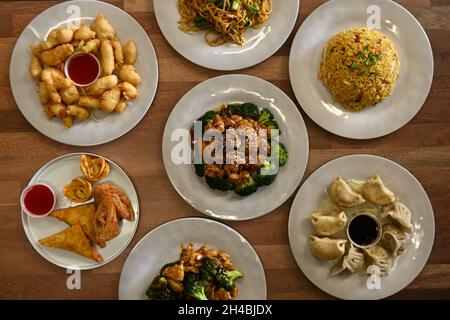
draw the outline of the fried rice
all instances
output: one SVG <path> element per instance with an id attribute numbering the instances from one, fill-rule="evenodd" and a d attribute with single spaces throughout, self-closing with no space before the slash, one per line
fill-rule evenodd
<path id="1" fill-rule="evenodd" d="M 354 28 L 339 33 L 330 39 L 323 52 L 318 78 L 329 90 L 336 101 L 343 107 L 352 111 L 358 111 L 378 103 L 391 95 L 399 74 L 400 62 L 398 53 L 394 45 L 388 38 L 378 31 L 366 28 Z"/>

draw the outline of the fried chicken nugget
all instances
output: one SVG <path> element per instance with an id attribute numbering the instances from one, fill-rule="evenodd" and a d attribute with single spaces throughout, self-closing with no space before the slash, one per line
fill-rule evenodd
<path id="1" fill-rule="evenodd" d="M 61 102 L 61 97 L 58 92 L 56 87 L 56 83 L 61 80 L 64 79 L 64 74 L 59 70 L 55 68 L 49 67 L 45 67 L 47 68 L 44 68 L 41 74 L 41 80 L 46 84 L 48 93 L 52 101 L 59 103 Z"/>
<path id="2" fill-rule="evenodd" d="M 74 120 L 74 117 L 69 115 L 66 115 L 66 116 L 62 118 L 62 120 L 64 124 L 65 129 L 69 129 L 73 124 Z"/>
<path id="3" fill-rule="evenodd" d="M 56 234 L 40 240 L 39 241 L 40 244 L 46 246 L 65 250 L 76 253 L 87 258 L 92 259 L 100 263 L 103 259 L 98 253 L 92 246 L 82 228 L 78 223 L 68 228 L 63 231 Z"/>
<path id="4" fill-rule="evenodd" d="M 111 40 L 115 38 L 116 33 L 114 29 L 107 19 L 106 15 L 102 13 L 102 14 L 98 15 L 95 20 L 92 26 L 92 28 L 96 33 L 97 38 L 102 41 L 107 39 Z"/>
<path id="5" fill-rule="evenodd" d="M 52 48 L 61 44 L 65 44 L 69 43 L 73 40 L 74 36 L 74 30 L 66 28 L 59 28 L 51 31 L 47 38 L 47 40 L 42 43 L 41 46 L 42 50 L 48 50 Z"/>
<path id="6" fill-rule="evenodd" d="M 114 55 L 113 48 L 110 41 L 109 40 L 105 40 L 101 42 L 100 53 L 100 61 L 102 69 L 104 75 L 110 75 L 113 73 L 115 65 L 114 60 Z"/>
<path id="7" fill-rule="evenodd" d="M 100 101 L 99 99 L 89 96 L 81 96 L 78 101 L 78 105 L 85 108 L 92 109 L 99 109 L 101 108 Z"/>
<path id="8" fill-rule="evenodd" d="M 82 121 L 88 118 L 89 118 L 90 114 L 89 110 L 86 109 L 77 105 L 68 105 L 66 111 L 67 114 L 75 117 L 79 120 Z"/>
<path id="9" fill-rule="evenodd" d="M 109 91 L 107 91 L 101 96 L 100 100 L 101 108 L 104 112 L 109 112 L 107 113 L 113 112 L 116 107 L 120 101 L 121 92 L 120 88 L 117 86 L 115 87 Z"/>
<path id="10" fill-rule="evenodd" d="M 123 51 L 121 43 L 117 40 L 112 40 L 111 43 L 113 47 L 115 60 L 118 66 L 119 66 L 123 65 L 124 61 L 124 58 Z"/>
<path id="11" fill-rule="evenodd" d="M 41 104 L 45 105 L 50 102 L 50 97 L 49 92 L 45 83 L 41 81 L 40 83 L 39 81 L 39 96 Z"/>
<path id="12" fill-rule="evenodd" d="M 141 82 L 141 78 L 139 74 L 137 73 L 136 68 L 132 65 L 122 65 L 119 70 L 119 78 L 123 81 L 128 82 L 135 86 L 136 85 L 137 85 Z"/>
<path id="13" fill-rule="evenodd" d="M 60 95 L 62 100 L 66 105 L 70 105 L 73 104 L 79 100 L 80 96 L 78 91 L 75 85 L 72 85 L 67 88 L 60 90 Z"/>
<path id="14" fill-rule="evenodd" d="M 32 60 L 31 60 L 29 68 L 29 72 L 32 77 L 36 79 L 40 79 L 43 70 L 39 59 L 35 56 L 33 56 Z"/>
<path id="15" fill-rule="evenodd" d="M 116 112 L 120 113 L 124 111 L 127 107 L 128 105 L 127 101 L 123 98 L 121 98 L 119 102 L 116 106 L 114 110 L 114 112 Z"/>
<path id="16" fill-rule="evenodd" d="M 75 32 L 74 37 L 75 40 L 88 42 L 90 40 L 95 38 L 96 34 L 93 30 L 89 29 L 91 28 L 85 24 L 82 24 L 79 29 Z"/>
<path id="17" fill-rule="evenodd" d="M 125 63 L 128 64 L 134 64 L 135 61 L 137 56 L 137 49 L 135 43 L 132 41 L 127 41 L 123 47 L 123 52 L 125 59 Z"/>
<path id="18" fill-rule="evenodd" d="M 74 52 L 74 47 L 70 44 L 64 44 L 56 47 L 52 49 L 45 51 L 43 51 L 40 55 L 41 61 L 45 64 L 51 66 L 56 66 L 62 63 Z"/>
<path id="19" fill-rule="evenodd" d="M 110 75 L 98 79 L 90 86 L 87 88 L 86 92 L 91 96 L 97 97 L 104 93 L 106 91 L 110 90 L 115 87 L 118 83 L 118 79 L 116 75 Z"/>
<path id="20" fill-rule="evenodd" d="M 50 102 L 47 106 L 45 111 L 48 117 L 50 118 L 57 117 L 62 119 L 67 116 L 66 111 L 66 107 L 61 103 L 54 102 Z"/>
<path id="21" fill-rule="evenodd" d="M 89 40 L 85 45 L 81 47 L 81 51 L 85 53 L 97 53 L 100 47 L 101 42 L 97 39 L 91 39 L 93 40 Z"/>
<path id="22" fill-rule="evenodd" d="M 123 96 L 128 100 L 132 100 L 137 98 L 138 96 L 138 91 L 131 83 L 127 82 L 123 82 L 118 85 L 118 86 L 122 92 Z"/>

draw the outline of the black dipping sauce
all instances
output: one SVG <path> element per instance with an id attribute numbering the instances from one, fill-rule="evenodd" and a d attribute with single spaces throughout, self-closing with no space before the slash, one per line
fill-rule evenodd
<path id="1" fill-rule="evenodd" d="M 349 236 L 354 243 L 361 246 L 365 246 L 369 245 L 373 243 L 377 240 L 379 233 L 379 227 L 377 222 L 371 217 L 367 215 L 359 215 L 352 219 L 350 223 L 348 232 Z"/>

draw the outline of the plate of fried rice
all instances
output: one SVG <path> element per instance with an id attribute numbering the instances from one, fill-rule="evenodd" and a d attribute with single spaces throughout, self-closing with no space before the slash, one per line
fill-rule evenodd
<path id="1" fill-rule="evenodd" d="M 340 136 L 355 139 L 369 139 L 384 136 L 401 128 L 413 118 L 424 104 L 432 84 L 434 63 L 431 45 L 423 28 L 411 13 L 397 3 L 387 0 L 351 0 L 345 1 L 331 0 L 318 8 L 306 19 L 297 33 L 291 49 L 289 65 L 290 77 L 293 89 L 298 101 L 309 117 L 324 129 Z"/>

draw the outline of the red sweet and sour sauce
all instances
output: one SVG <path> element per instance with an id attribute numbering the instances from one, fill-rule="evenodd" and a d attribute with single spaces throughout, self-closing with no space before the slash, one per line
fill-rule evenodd
<path id="1" fill-rule="evenodd" d="M 81 53 L 73 56 L 70 60 L 67 67 L 67 72 L 70 79 L 74 82 L 79 85 L 88 85 L 95 81 L 99 73 L 99 67 L 98 62 L 95 57 L 90 54 Z"/>
<path id="2" fill-rule="evenodd" d="M 50 190 L 48 186 L 39 184 L 31 187 L 26 193 L 23 200 L 24 205 L 29 212 L 35 215 L 44 215 L 48 213 L 53 207 L 55 199 L 52 190 Z"/>

